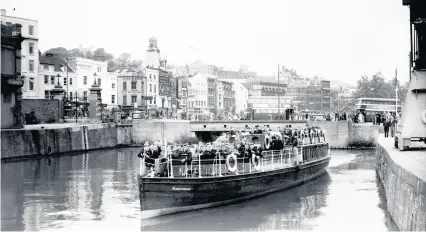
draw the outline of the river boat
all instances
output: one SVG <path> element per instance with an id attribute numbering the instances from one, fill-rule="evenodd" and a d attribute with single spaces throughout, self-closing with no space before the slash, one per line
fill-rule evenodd
<path id="1" fill-rule="evenodd" d="M 167 164 L 169 171 L 167 176 L 160 177 L 151 175 L 145 167 L 145 160 L 141 158 L 141 168 L 138 178 L 140 197 L 140 202 L 142 218 L 148 218 L 228 204 L 246 200 L 297 186 L 323 175 L 326 171 L 331 157 L 328 142 L 318 139 L 301 140 L 294 146 L 286 146 L 281 150 L 269 150 L 261 152 L 263 157 L 253 155 L 249 158 L 238 158 L 235 153 L 225 156 L 219 156 L 202 164 L 200 156 L 193 158 L 191 162 L 180 165 L 174 165 L 174 161 L 170 155 Z"/>

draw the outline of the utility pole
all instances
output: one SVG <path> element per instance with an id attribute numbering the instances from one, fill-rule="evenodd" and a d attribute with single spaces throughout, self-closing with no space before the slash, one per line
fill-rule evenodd
<path id="1" fill-rule="evenodd" d="M 278 63 L 278 71 L 277 75 L 278 81 L 278 117 L 280 114 L 280 90 L 279 92 L 280 88 L 280 76 L 279 78 L 280 70 L 280 66 Z"/>

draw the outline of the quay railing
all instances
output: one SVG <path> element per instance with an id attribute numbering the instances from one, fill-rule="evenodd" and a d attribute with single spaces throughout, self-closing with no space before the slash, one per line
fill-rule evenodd
<path id="1" fill-rule="evenodd" d="M 293 147 L 286 147 L 281 150 L 270 150 L 261 152 L 263 157 L 254 155 L 250 157 L 246 156 L 242 157 L 236 152 L 226 155 L 218 154 L 212 159 L 205 159 L 202 154 L 197 154 L 193 156 L 191 161 L 182 158 L 178 159 L 172 158 L 169 154 L 169 158 L 156 159 L 152 168 L 147 168 L 145 164 L 145 158 L 140 159 L 140 175 L 154 177 L 156 173 L 161 173 L 160 177 L 172 178 L 177 177 L 195 178 L 210 177 L 217 177 L 231 175 L 237 175 L 258 172 L 263 172 L 290 167 L 320 159 L 328 155 L 328 144 L 324 143 L 320 144 L 312 144 Z"/>

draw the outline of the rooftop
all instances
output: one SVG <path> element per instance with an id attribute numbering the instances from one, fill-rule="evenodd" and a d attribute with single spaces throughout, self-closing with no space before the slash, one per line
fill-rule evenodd
<path id="1" fill-rule="evenodd" d="M 61 67 L 67 67 L 68 72 L 73 73 L 74 73 L 74 70 L 72 68 L 64 59 L 54 56 L 50 54 L 45 54 L 47 55 L 40 56 L 39 61 L 40 59 L 40 64 L 54 65 L 54 68 L 55 72 L 62 72 Z"/>

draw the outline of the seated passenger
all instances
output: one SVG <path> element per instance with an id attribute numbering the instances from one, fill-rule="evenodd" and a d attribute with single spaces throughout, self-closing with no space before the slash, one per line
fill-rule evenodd
<path id="1" fill-rule="evenodd" d="M 284 145 L 281 139 L 278 139 L 276 143 L 276 150 L 282 150 L 284 147 Z"/>
<path id="2" fill-rule="evenodd" d="M 182 163 L 186 163 L 186 164 L 190 165 L 192 160 L 192 153 L 189 149 L 188 144 L 186 144 L 183 146 L 182 155 L 186 155 L 186 158 L 181 160 Z"/>
<path id="3" fill-rule="evenodd" d="M 272 141 L 271 139 L 269 150 L 278 150 L 277 147 L 277 141 L 276 136 L 272 136 Z"/>
<path id="4" fill-rule="evenodd" d="M 144 145 L 141 150 L 138 154 L 137 156 L 140 158 L 143 158 L 144 153 L 149 150 L 149 143 L 147 142 L 145 142 Z"/>
<path id="5" fill-rule="evenodd" d="M 253 154 L 255 154 L 255 155 L 263 158 L 262 152 L 263 150 L 260 145 L 256 145 L 258 146 L 254 146 L 252 150 Z"/>

